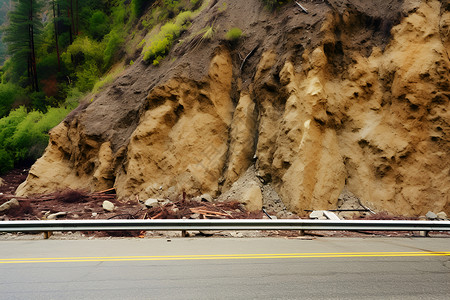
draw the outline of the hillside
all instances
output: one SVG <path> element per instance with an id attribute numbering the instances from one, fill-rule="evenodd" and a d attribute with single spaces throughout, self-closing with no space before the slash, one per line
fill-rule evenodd
<path id="1" fill-rule="evenodd" d="M 167 57 L 153 64 L 144 61 L 142 54 L 109 86 L 81 105 L 50 133 L 50 141 L 45 153 L 32 167 L 27 179 L 16 191 L 19 196 L 52 192 L 66 188 L 99 191 L 114 187 L 120 199 L 159 197 L 169 197 L 184 193 L 194 196 L 208 193 L 214 197 L 239 199 L 259 186 L 263 197 L 280 198 L 290 211 L 303 215 L 307 209 L 333 209 L 344 196 L 353 194 L 366 206 L 373 210 L 406 216 L 420 216 L 430 211 L 450 213 L 450 75 L 450 5 L 448 1 L 302 0 L 306 13 L 293 1 L 273 11 L 267 9 L 261 0 L 206 1 L 191 21 L 191 25 L 176 40 Z M 161 28 L 157 25 L 145 38 L 148 46 Z M 231 28 L 240 28 L 242 35 L 225 37 Z"/>

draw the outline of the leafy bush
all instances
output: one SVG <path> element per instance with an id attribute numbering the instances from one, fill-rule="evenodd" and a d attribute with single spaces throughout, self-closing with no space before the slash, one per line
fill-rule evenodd
<path id="1" fill-rule="evenodd" d="M 4 172 L 12 168 L 15 162 L 31 159 L 34 160 L 41 156 L 48 143 L 48 131 L 61 122 L 66 115 L 70 112 L 71 108 L 57 107 L 59 108 L 49 108 L 46 114 L 38 111 L 31 111 L 28 114 L 24 106 L 12 111 L 7 117 L 0 119 L 0 172 Z"/>
<path id="2" fill-rule="evenodd" d="M 15 100 L 22 96 L 23 97 L 25 93 L 23 89 L 20 87 L 11 83 L 6 83 L 4 84 L 0 84 L 0 118 L 1 118 L 9 114 L 10 111 Z"/>
<path id="3" fill-rule="evenodd" d="M 112 30 L 104 39 L 106 44 L 103 56 L 103 69 L 106 70 L 113 63 L 114 57 L 118 49 L 119 49 L 123 42 L 123 38 L 120 36 L 116 30 Z"/>
<path id="4" fill-rule="evenodd" d="M 89 21 L 89 31 L 93 38 L 99 40 L 100 40 L 108 33 L 109 29 L 109 21 L 108 17 L 104 12 L 97 10 L 92 15 Z"/>
<path id="5" fill-rule="evenodd" d="M 90 91 L 98 80 L 101 74 L 101 73 L 98 67 L 92 64 L 85 64 L 84 68 L 79 68 L 76 73 L 77 80 L 76 87 L 82 92 L 86 92 Z"/>
<path id="6" fill-rule="evenodd" d="M 241 37 L 242 33 L 241 29 L 234 27 L 235 28 L 231 28 L 226 34 L 226 38 L 231 41 L 235 41 L 239 39 Z"/>
<path id="7" fill-rule="evenodd" d="M 136 18 L 140 16 L 141 16 L 143 9 L 144 9 L 147 2 L 146 0 L 133 0 L 131 1 L 132 15 L 135 19 Z"/>
<path id="8" fill-rule="evenodd" d="M 4 149 L 0 148 L 0 174 L 1 174 L 13 168 L 14 166 L 14 159 L 9 152 Z"/>

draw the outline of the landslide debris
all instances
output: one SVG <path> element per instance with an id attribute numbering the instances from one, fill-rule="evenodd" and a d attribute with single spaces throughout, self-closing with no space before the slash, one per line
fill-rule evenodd
<path id="1" fill-rule="evenodd" d="M 336 209 L 344 189 L 359 199 L 364 206 L 376 211 L 386 211 L 395 215 L 418 216 L 430 211 L 442 211 L 450 215 L 450 114 L 448 109 L 450 97 L 449 25 L 450 15 L 448 1 L 385 1 L 353 0 L 301 1 L 310 13 L 304 14 L 293 1 L 272 12 L 265 9 L 261 1 L 237 1 L 212 1 L 192 22 L 191 27 L 181 35 L 178 42 L 159 66 L 145 64 L 140 58 L 106 90 L 96 95 L 93 102 L 82 106 L 51 132 L 49 145 L 43 157 L 34 164 L 27 179 L 17 190 L 18 196 L 52 192 L 61 188 L 86 189 L 93 192 L 115 187 L 119 201 L 126 203 L 131 199 L 168 198 L 185 193 L 190 197 L 208 193 L 215 198 L 227 193 L 248 170 L 252 170 L 263 196 L 276 194 L 288 210 L 304 216 L 306 210 Z M 227 31 L 235 27 L 242 29 L 242 37 L 232 43 L 224 38 Z M 212 28 L 213 38 L 199 41 L 198 36 L 206 28 Z M 269 185 L 272 193 L 263 193 Z"/>

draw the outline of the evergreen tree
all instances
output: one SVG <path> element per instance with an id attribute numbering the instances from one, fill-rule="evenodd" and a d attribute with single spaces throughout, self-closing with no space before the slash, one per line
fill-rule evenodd
<path id="1" fill-rule="evenodd" d="M 18 74 L 25 74 L 24 66 L 26 66 L 27 77 L 28 79 L 27 85 L 30 85 L 34 91 L 39 91 L 38 80 L 38 76 L 36 66 L 36 44 L 37 38 L 42 28 L 42 23 L 38 16 L 43 4 L 38 0 L 15 0 L 13 3 L 13 8 L 8 15 L 9 19 L 9 24 L 6 28 L 4 34 L 4 40 L 8 46 L 8 52 L 11 56 L 11 61 L 15 68 L 15 72 Z"/>

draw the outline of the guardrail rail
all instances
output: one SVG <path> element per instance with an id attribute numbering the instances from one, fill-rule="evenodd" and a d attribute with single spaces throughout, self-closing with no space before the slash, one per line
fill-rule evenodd
<path id="1" fill-rule="evenodd" d="M 70 231 L 149 231 L 153 230 L 157 231 L 222 230 L 234 230 L 238 231 L 251 230 L 307 230 L 342 231 L 450 231 L 450 221 L 420 221 L 398 220 L 320 220 L 294 219 L 278 219 L 274 220 L 266 219 L 177 219 L 140 220 L 53 220 L 31 221 L 0 221 L 0 232 L 31 232 Z"/>

